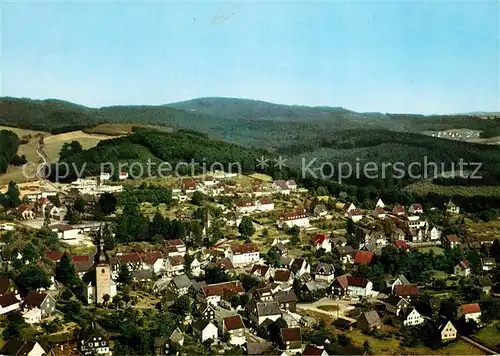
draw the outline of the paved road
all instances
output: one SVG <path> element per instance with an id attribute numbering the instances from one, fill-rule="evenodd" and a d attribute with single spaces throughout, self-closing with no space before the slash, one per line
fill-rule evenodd
<path id="1" fill-rule="evenodd" d="M 485 352 L 486 352 L 490 355 L 498 355 L 498 353 L 479 343 L 469 338 L 464 336 L 461 336 L 459 337 L 468 343 L 480 349 Z"/>

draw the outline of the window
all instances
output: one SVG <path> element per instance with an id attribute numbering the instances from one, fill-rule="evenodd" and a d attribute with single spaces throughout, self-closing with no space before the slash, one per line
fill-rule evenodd
<path id="1" fill-rule="evenodd" d="M 101 269 L 101 273 L 105 273 L 105 269 Z"/>

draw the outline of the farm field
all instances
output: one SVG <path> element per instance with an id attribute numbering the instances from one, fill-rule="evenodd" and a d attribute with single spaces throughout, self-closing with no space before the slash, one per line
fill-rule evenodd
<path id="1" fill-rule="evenodd" d="M 498 350 L 498 346 L 500 346 L 500 337 L 499 339 L 500 331 L 500 322 L 488 325 L 479 331 L 475 334 L 475 338 L 481 343 L 493 350 Z"/>

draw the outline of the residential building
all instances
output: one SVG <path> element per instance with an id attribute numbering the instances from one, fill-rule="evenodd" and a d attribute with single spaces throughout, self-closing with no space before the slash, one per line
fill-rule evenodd
<path id="1" fill-rule="evenodd" d="M 458 276 L 465 277 L 469 276 L 471 273 L 471 266 L 468 260 L 464 260 L 460 262 L 455 266 L 454 267 L 454 275 Z"/>
<path id="2" fill-rule="evenodd" d="M 25 312 L 23 312 L 22 316 L 24 320 L 27 324 L 34 324 L 41 323 L 42 316 L 41 314 L 41 310 L 38 308 L 35 308 L 28 310 Z"/>
<path id="3" fill-rule="evenodd" d="M 395 295 L 391 295 L 385 300 L 386 308 L 387 312 L 394 314 L 398 316 L 403 313 L 404 313 L 404 311 L 410 307 L 410 303 L 405 299 Z"/>
<path id="4" fill-rule="evenodd" d="M 276 223 L 278 228 L 286 228 L 290 229 L 294 226 L 301 228 L 306 228 L 310 226 L 309 218 L 305 212 L 292 212 L 290 213 L 284 214 L 280 216 Z"/>
<path id="5" fill-rule="evenodd" d="M 193 335 L 202 342 L 209 340 L 213 340 L 214 341 L 218 339 L 218 329 L 211 321 L 200 319 L 192 324 L 193 331 Z"/>
<path id="6" fill-rule="evenodd" d="M 96 323 L 92 323 L 91 326 L 86 329 L 81 331 L 79 337 L 79 349 L 82 354 L 87 355 L 110 355 L 110 345 L 109 338 L 104 330 Z"/>
<path id="7" fill-rule="evenodd" d="M 35 308 L 40 309 L 41 313 L 41 317 L 42 319 L 51 315 L 55 311 L 56 303 L 55 299 L 50 295 L 46 293 L 33 292 L 29 292 L 25 298 L 22 307 L 24 312 Z"/>
<path id="8" fill-rule="evenodd" d="M 46 355 L 46 352 L 37 341 L 24 341 L 15 338 L 11 338 L 6 342 L 0 350 L 0 355 L 7 356 L 19 356 L 23 355 L 32 356 L 39 356 Z"/>
<path id="9" fill-rule="evenodd" d="M 200 261 L 196 258 L 194 258 L 190 266 L 192 275 L 195 277 L 197 277 L 201 275 L 202 274 L 201 265 Z"/>
<path id="10" fill-rule="evenodd" d="M 216 315 L 216 311 L 215 306 L 209 303 L 206 304 L 202 303 L 199 307 L 198 309 L 202 319 L 211 321 L 215 320 Z"/>
<path id="11" fill-rule="evenodd" d="M 293 283 L 294 276 L 291 270 L 283 268 L 274 271 L 273 280 L 274 282 L 279 284 L 288 283 L 290 284 Z"/>
<path id="12" fill-rule="evenodd" d="M 464 318 L 466 322 L 473 320 L 474 321 L 478 324 L 480 324 L 481 311 L 480 307 L 478 303 L 473 303 L 471 304 L 466 304 L 462 305 L 458 308 L 457 317 L 458 318 Z"/>
<path id="13" fill-rule="evenodd" d="M 329 355 L 324 348 L 324 346 L 307 345 L 304 349 L 301 355 L 304 356 L 329 356 Z"/>
<path id="14" fill-rule="evenodd" d="M 350 276 L 346 275 L 342 275 L 335 279 L 332 285 L 332 290 L 334 294 L 341 296 L 362 297 L 366 297 L 372 294 L 373 287 L 373 283 L 366 278 Z"/>
<path id="15" fill-rule="evenodd" d="M 9 278 L 1 276 L 0 279 L 0 296 L 4 295 L 8 293 L 12 293 L 15 295 L 17 295 L 17 288 L 14 283 L 14 282 L 9 279 Z"/>
<path id="16" fill-rule="evenodd" d="M 405 215 L 405 210 L 404 206 L 400 205 L 401 204 L 396 204 L 393 209 L 392 212 L 392 214 L 397 216 L 401 216 Z"/>
<path id="17" fill-rule="evenodd" d="M 69 225 L 59 224 L 57 224 L 50 227 L 50 229 L 54 232 L 56 232 L 59 238 L 59 239 L 66 240 L 74 240 L 78 238 L 78 236 L 79 230 Z"/>
<path id="18" fill-rule="evenodd" d="M 390 287 L 392 292 L 394 291 L 394 287 L 398 285 L 407 285 L 411 284 L 406 277 L 402 274 L 400 274 L 395 280 L 390 283 L 388 283 L 388 287 Z"/>
<path id="19" fill-rule="evenodd" d="M 363 330 L 369 331 L 380 328 L 382 324 L 382 322 L 378 314 L 375 310 L 370 310 L 372 311 L 368 311 L 361 314 L 356 323 L 357 327 Z"/>
<path id="20" fill-rule="evenodd" d="M 188 275 L 183 274 L 182 275 L 174 277 L 170 282 L 169 289 L 170 291 L 178 296 L 181 296 L 187 294 L 192 283 L 187 276 Z"/>
<path id="21" fill-rule="evenodd" d="M 320 261 L 316 267 L 315 276 L 315 278 L 316 282 L 320 283 L 324 283 L 331 284 L 335 277 L 335 268 L 333 264 L 329 264 L 321 262 Z"/>
<path id="22" fill-rule="evenodd" d="M 494 258 L 481 258 L 481 262 L 482 270 L 487 272 L 493 270 L 496 266 L 496 262 Z"/>
<path id="23" fill-rule="evenodd" d="M 250 270 L 250 274 L 260 279 L 267 280 L 271 277 L 273 270 L 269 267 L 271 266 L 260 264 L 254 264 Z"/>
<path id="24" fill-rule="evenodd" d="M 409 284 L 405 285 L 398 285 L 394 286 L 393 293 L 395 295 L 399 297 L 404 298 L 409 301 L 415 300 L 420 295 L 418 287 L 416 284 Z"/>
<path id="25" fill-rule="evenodd" d="M 441 231 L 441 230 L 434 226 L 435 227 L 433 227 L 427 231 L 427 238 L 431 241 L 435 241 L 440 240 L 442 232 Z"/>
<path id="26" fill-rule="evenodd" d="M 449 201 L 445 206 L 447 214 L 459 214 L 460 212 L 460 208 L 456 205 L 450 200 Z"/>
<path id="27" fill-rule="evenodd" d="M 280 330 L 280 344 L 279 346 L 281 350 L 292 353 L 301 352 L 302 348 L 301 328 L 297 327 L 295 328 L 284 328 Z"/>
<path id="28" fill-rule="evenodd" d="M 222 319 L 222 329 L 223 333 L 228 332 L 230 336 L 230 340 L 229 343 L 233 345 L 242 345 L 246 343 L 245 326 L 242 319 L 240 315 L 232 315 L 234 316 L 227 317 Z"/>
<path id="29" fill-rule="evenodd" d="M 223 297 L 230 297 L 234 295 L 240 295 L 244 294 L 244 290 L 239 281 L 232 281 L 228 282 L 219 283 L 215 284 L 205 285 L 201 287 L 201 294 L 205 299 L 207 303 L 214 305 L 218 305 Z"/>
<path id="30" fill-rule="evenodd" d="M 443 239 L 442 244 L 443 242 L 444 247 L 453 248 L 458 247 L 460 244 L 461 243 L 457 236 L 458 235 L 452 234 L 451 235 L 447 235 L 443 237 Z"/>
<path id="31" fill-rule="evenodd" d="M 246 265 L 255 262 L 259 261 L 260 255 L 258 248 L 254 244 L 250 243 L 244 243 L 240 245 L 232 245 L 226 250 L 225 255 L 228 259 L 229 258 L 233 265 Z"/>
<path id="32" fill-rule="evenodd" d="M 488 294 L 490 293 L 492 288 L 493 284 L 491 280 L 488 276 L 476 276 L 475 281 L 476 285 L 481 288 L 482 292 Z"/>
<path id="33" fill-rule="evenodd" d="M 313 210 L 314 215 L 318 217 L 323 217 L 327 215 L 328 213 L 327 207 L 322 203 L 320 203 L 316 205 Z"/>
<path id="34" fill-rule="evenodd" d="M 255 299 L 251 299 L 245 307 L 249 318 L 253 325 L 257 327 L 263 323 L 267 319 L 274 321 L 281 317 L 282 313 L 279 305 L 277 301 L 258 301 Z"/>
<path id="35" fill-rule="evenodd" d="M 354 222 L 358 222 L 363 218 L 363 214 L 362 214 L 361 210 L 357 209 L 353 210 L 352 210 L 347 213 L 349 218 Z"/>
<path id="36" fill-rule="evenodd" d="M 312 243 L 316 250 L 323 249 L 327 252 L 331 252 L 332 250 L 332 243 L 329 236 L 325 234 L 318 234 L 312 239 Z"/>
<path id="37" fill-rule="evenodd" d="M 349 212 L 356 210 L 358 210 L 357 209 L 353 203 L 346 203 L 343 207 L 344 216 L 347 217 L 349 217 Z"/>
<path id="38" fill-rule="evenodd" d="M 439 328 L 440 335 L 441 337 L 441 341 L 444 342 L 448 341 L 455 340 L 457 336 L 457 330 L 456 328 L 450 320 L 446 320 Z"/>
<path id="39" fill-rule="evenodd" d="M 425 321 L 425 317 L 421 314 L 420 314 L 416 308 L 411 308 L 413 309 L 406 309 L 409 310 L 405 313 L 403 313 L 403 325 L 406 326 L 411 326 L 420 325 L 424 323 Z"/>
<path id="40" fill-rule="evenodd" d="M 1 296 L 0 297 L 0 315 L 4 315 L 20 308 L 20 300 L 12 293 L 8 293 Z"/>
<path id="41" fill-rule="evenodd" d="M 375 218 L 382 219 L 384 219 L 386 217 L 386 213 L 384 209 L 380 207 L 376 207 L 373 211 L 372 214 Z"/>
<path id="42" fill-rule="evenodd" d="M 355 254 L 354 259 L 354 263 L 357 264 L 371 264 L 373 261 L 374 257 L 374 253 L 371 251 L 366 251 L 358 250 Z"/>
<path id="43" fill-rule="evenodd" d="M 421 204 L 411 204 L 409 208 L 408 207 L 408 212 L 412 214 L 423 214 L 424 212 L 424 211 Z"/>
<path id="44" fill-rule="evenodd" d="M 295 258 L 291 264 L 290 269 L 293 273 L 296 279 L 297 278 L 306 273 L 310 273 L 310 265 L 308 261 L 302 258 Z"/>
<path id="45" fill-rule="evenodd" d="M 296 309 L 297 297 L 293 291 L 294 290 L 288 290 L 286 291 L 278 291 L 274 296 L 274 300 L 279 303 L 279 307 L 283 310 L 289 311 L 295 313 Z"/>
<path id="46" fill-rule="evenodd" d="M 379 208 L 385 208 L 385 205 L 383 201 L 381 201 L 383 200 L 379 198 L 377 202 L 376 203 L 376 207 Z"/>

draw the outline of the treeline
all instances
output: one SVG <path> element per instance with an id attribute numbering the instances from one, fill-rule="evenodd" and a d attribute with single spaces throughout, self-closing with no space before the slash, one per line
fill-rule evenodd
<path id="1" fill-rule="evenodd" d="M 5 130 L 0 130 L 0 174 L 6 173 L 9 163 L 20 165 L 27 161 L 21 159 L 17 156 L 17 152 L 19 147 L 19 139 L 17 135 L 11 131 Z"/>

